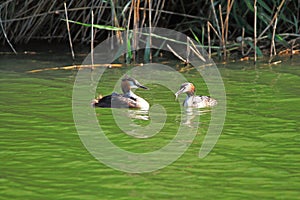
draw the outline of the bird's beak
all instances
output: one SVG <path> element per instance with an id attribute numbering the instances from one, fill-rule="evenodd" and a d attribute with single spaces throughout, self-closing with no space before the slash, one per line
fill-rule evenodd
<path id="1" fill-rule="evenodd" d="M 178 98 L 178 95 L 180 94 L 176 93 L 175 94 L 175 100 L 179 99 Z"/>
<path id="2" fill-rule="evenodd" d="M 95 105 L 99 102 L 98 99 L 93 99 L 91 102 L 91 107 L 95 107 Z"/>
<path id="3" fill-rule="evenodd" d="M 146 87 L 142 85 L 137 86 L 140 87 L 140 88 L 148 90 L 149 88 Z"/>
<path id="4" fill-rule="evenodd" d="M 185 88 L 182 88 L 176 92 L 175 95 L 176 98 L 174 99 L 177 100 L 178 98 L 178 96 L 184 92 Z"/>
<path id="5" fill-rule="evenodd" d="M 136 80 L 136 86 L 140 88 L 148 90 L 150 88 L 146 88 L 148 87 L 142 85 L 138 82 Z"/>
<path id="6" fill-rule="evenodd" d="M 175 94 L 175 100 L 177 100 L 179 95 L 182 93 L 180 89 L 179 92 L 178 90 Z"/>

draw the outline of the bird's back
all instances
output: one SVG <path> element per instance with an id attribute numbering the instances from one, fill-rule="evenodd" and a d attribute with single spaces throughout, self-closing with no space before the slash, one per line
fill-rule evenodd
<path id="1" fill-rule="evenodd" d="M 184 106 L 189 107 L 201 108 L 210 107 L 217 105 L 217 101 L 214 99 L 208 96 L 188 96 L 184 102 Z"/>
<path id="2" fill-rule="evenodd" d="M 108 95 L 103 97 L 100 99 L 98 99 L 98 102 L 93 105 L 97 107 L 115 108 L 134 108 L 136 107 L 136 103 L 135 99 L 126 97 L 121 94 L 113 93 L 112 95 Z"/>

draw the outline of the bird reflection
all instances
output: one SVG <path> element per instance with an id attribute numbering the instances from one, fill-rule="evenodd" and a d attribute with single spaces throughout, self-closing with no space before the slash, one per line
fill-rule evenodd
<path id="1" fill-rule="evenodd" d="M 185 107 L 183 111 L 182 110 L 183 117 L 182 124 L 185 125 L 192 127 L 197 127 L 200 120 L 199 121 L 199 117 L 202 115 L 205 115 L 209 113 L 210 113 L 211 109 L 201 109 L 189 107 Z"/>

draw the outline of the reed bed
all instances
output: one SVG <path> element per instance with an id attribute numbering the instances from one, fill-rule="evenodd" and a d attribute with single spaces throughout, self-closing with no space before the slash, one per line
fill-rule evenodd
<path id="1" fill-rule="evenodd" d="M 120 0 L 105 0 L 79 1 L 69 0 L 64 2 L 56 0 L 52 1 L 40 0 L 7 0 L 0 3 L 0 28 L 4 34 L 0 34 L 1 45 L 8 44 L 12 47 L 21 43 L 27 43 L 33 40 L 62 41 L 69 41 L 72 50 L 72 43 L 91 44 L 91 48 L 95 43 L 100 42 L 109 36 L 127 30 L 129 40 L 129 29 L 133 30 L 132 47 L 137 46 L 139 36 L 135 30 L 141 27 L 163 27 L 177 30 L 186 34 L 208 49 L 210 55 L 218 55 L 222 60 L 235 56 L 240 57 L 269 55 L 271 63 L 274 55 L 284 52 L 291 54 L 299 52 L 300 44 L 300 0 L 246 0 L 242 1 L 228 0 L 193 0 L 189 1 L 177 0 L 172 1 L 160 0 L 134 0 L 130 1 Z M 83 25 L 69 22 L 81 22 Z M 148 55 L 148 59 L 152 59 L 152 55 Z M 134 53 L 129 59 L 134 59 Z"/>

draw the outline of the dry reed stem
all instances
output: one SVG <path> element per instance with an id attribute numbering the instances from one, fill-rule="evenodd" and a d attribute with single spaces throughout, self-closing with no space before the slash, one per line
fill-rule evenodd
<path id="1" fill-rule="evenodd" d="M 175 49 L 174 51 L 172 47 L 171 49 L 171 46 L 167 44 L 167 48 L 178 58 L 184 62 L 186 65 L 188 63 L 186 59 L 182 58 L 180 55 L 175 52 Z"/>
<path id="2" fill-rule="evenodd" d="M 226 44 L 228 40 L 228 33 L 229 29 L 228 27 L 229 21 L 229 17 L 234 1 L 235 0 L 228 0 L 227 7 L 225 22 L 224 21 L 225 27 L 225 40 Z"/>
<path id="3" fill-rule="evenodd" d="M 256 48 L 257 44 L 257 5 L 256 7 L 257 0 L 254 0 L 254 64 L 256 64 L 257 56 Z"/>
<path id="4" fill-rule="evenodd" d="M 206 62 L 206 59 L 196 50 L 192 47 L 189 48 L 194 52 L 196 56 L 202 60 L 204 62 Z"/>
<path id="5" fill-rule="evenodd" d="M 92 64 L 91 68 L 93 71 L 94 67 L 94 13 L 92 8 L 91 10 L 91 26 L 92 24 L 91 29 L 91 45 L 90 43 L 91 47 L 91 64 Z"/>
<path id="6" fill-rule="evenodd" d="M 297 40 L 293 40 L 291 45 L 290 54 L 291 52 L 290 58 L 292 58 L 294 53 L 293 54 L 294 50 L 293 52 L 294 44 L 296 41 Z"/>
<path id="7" fill-rule="evenodd" d="M 73 46 L 71 36 L 69 24 L 68 19 L 67 7 L 65 2 L 64 1 L 65 14 L 66 20 L 66 24 L 68 33 L 69 43 L 71 51 L 72 59 L 75 60 L 75 55 L 73 50 Z"/>
<path id="8" fill-rule="evenodd" d="M 198 49 L 192 40 L 188 37 L 187 38 L 189 42 L 190 43 L 191 43 L 193 47 L 190 46 L 190 49 L 196 54 L 194 55 L 198 55 L 196 56 L 202 60 L 202 61 L 206 62 L 206 60 L 201 54 L 198 50 Z"/>
<path id="9" fill-rule="evenodd" d="M 278 20 L 276 17 L 273 29 L 272 39 L 271 46 L 271 53 L 273 53 L 273 51 L 275 56 L 276 54 L 275 39 L 276 29 Z M 272 56 L 271 54 L 270 56 Z"/>
<path id="10" fill-rule="evenodd" d="M 149 11 L 149 47 L 151 50 L 152 46 L 152 1 L 150 0 L 148 0 L 149 9 L 148 13 Z M 149 58 L 150 62 L 152 62 L 152 52 L 150 49 L 150 53 Z"/>
<path id="11" fill-rule="evenodd" d="M 189 63 L 190 49 L 190 44 L 189 37 L 187 37 L 187 39 L 186 44 L 187 42 L 186 49 L 186 63 Z"/>
<path id="12" fill-rule="evenodd" d="M 184 13 L 172 11 L 172 5 L 169 1 L 161 0 L 154 1 L 148 0 L 144 1 L 134 0 L 136 3 L 133 13 L 129 13 L 130 2 L 123 0 L 111 0 L 105 1 L 101 0 L 85 1 L 81 1 L 69 0 L 67 6 L 68 16 L 69 20 L 84 22 L 91 22 L 91 14 L 90 9 L 93 8 L 94 14 L 94 24 L 112 25 L 117 27 L 121 26 L 125 27 L 128 23 L 132 27 L 134 26 L 143 27 L 148 21 L 149 25 L 150 49 L 151 47 L 152 27 L 155 27 L 160 21 L 164 24 L 169 23 L 172 16 L 184 18 L 180 23 L 192 19 L 188 24 L 193 24 L 195 20 L 203 21 L 211 18 L 211 25 L 206 28 L 210 31 L 211 26 L 213 31 L 220 40 L 220 47 L 214 47 L 213 38 L 209 43 L 210 50 L 213 48 L 223 49 L 225 57 L 231 50 L 227 37 L 230 37 L 229 26 L 230 15 L 233 7 L 234 0 L 229 0 L 224 4 L 223 13 L 220 4 L 217 13 L 214 0 L 206 1 L 204 6 L 211 7 L 211 11 L 212 15 L 205 16 L 205 15 L 198 16 L 187 14 L 194 13 L 187 9 L 194 5 L 197 1 L 186 2 L 181 0 L 176 1 L 185 7 L 180 8 Z M 91 37 L 97 39 L 92 35 L 96 30 L 91 33 L 89 28 L 82 26 L 74 25 L 70 24 L 70 30 L 68 31 L 63 23 L 56 19 L 62 19 L 65 11 L 63 4 L 58 1 L 42 1 L 38 4 L 33 0 L 25 0 L 23 5 L 13 0 L 5 0 L 1 5 L 2 16 L 1 14 L 3 28 L 6 32 L 7 36 L 12 44 L 19 42 L 27 42 L 31 39 L 60 38 L 66 38 L 67 34 L 71 33 L 73 43 L 75 40 L 87 43 L 91 42 Z M 280 0 L 279 5 L 275 4 L 276 10 L 274 12 L 268 25 L 260 34 L 256 39 L 256 44 L 261 40 L 267 40 L 266 32 L 272 32 L 270 27 L 274 26 L 276 18 L 279 22 L 279 14 L 285 10 L 285 5 L 291 2 L 284 0 Z M 107 36 L 107 32 L 103 31 L 99 31 L 97 38 L 103 38 L 102 35 Z M 138 16 L 140 14 L 139 23 L 135 20 L 128 20 L 127 18 Z M 259 20 L 256 29 L 256 35 L 261 29 Z M 3 33 L 1 37 L 3 44 L 7 41 Z M 277 25 L 276 32 L 279 32 L 281 26 Z M 299 19 L 299 11 L 297 11 L 296 18 Z M 275 49 L 275 45 L 273 45 L 272 56 Z M 162 22 L 162 16 L 167 18 Z M 202 34 L 202 44 L 204 39 L 204 34 Z M 122 32 L 118 31 L 113 33 L 119 34 Z M 133 41 L 137 39 L 134 35 Z M 163 10 L 164 6 L 168 9 Z M 126 9 L 123 6 L 128 5 Z M 184 31 L 185 27 L 180 30 Z M 257 17 L 257 9 L 255 14 Z M 47 29 L 42 27 L 50 27 Z M 247 50 L 242 48 L 242 51 Z M 258 56 L 256 51 L 255 56 Z M 214 34 L 212 36 L 216 38 Z"/>
<path id="13" fill-rule="evenodd" d="M 2 23 L 1 14 L 1 7 L 2 7 L 0 4 L 0 25 L 5 38 L 10 47 L 15 54 L 17 54 L 17 51 L 16 51 L 8 38 L 8 37 L 5 31 Z"/>
<path id="14" fill-rule="evenodd" d="M 143 11 L 140 7 L 140 11 L 142 11 L 142 17 L 143 15 L 141 22 L 141 26 L 142 28 L 145 24 L 146 19 L 147 15 L 147 9 L 146 9 L 148 5 L 148 0 L 146 0 L 144 3 Z"/>
<path id="15" fill-rule="evenodd" d="M 226 46 L 225 41 L 224 24 L 222 15 L 222 11 L 221 4 L 219 4 L 219 13 L 220 17 L 221 31 L 221 35 L 220 46 L 223 50 L 223 58 L 225 61 L 226 57 Z"/>
<path id="16" fill-rule="evenodd" d="M 37 20 L 35 26 L 38 28 L 33 29 L 29 35 L 28 39 L 25 41 L 27 42 L 29 41 L 33 34 L 34 35 L 38 30 L 39 32 L 39 26 L 40 28 L 45 20 L 46 16 L 42 16 L 38 21 Z M 55 1 L 53 1 L 49 9 L 48 10 L 48 11 L 52 10 L 52 9 L 55 5 Z M 47 6 L 45 5 L 44 5 L 45 7 Z"/>
<path id="17" fill-rule="evenodd" d="M 273 55 L 273 54 L 276 55 L 275 39 L 276 30 L 277 22 L 278 22 L 277 18 L 276 18 L 274 23 L 272 37 L 271 41 L 270 52 L 269 63 L 271 63 Z"/>
<path id="18" fill-rule="evenodd" d="M 111 25 L 116 27 L 120 27 L 120 26 L 117 16 L 116 8 L 114 4 L 113 0 L 109 1 L 111 2 L 111 9 L 113 14 L 112 17 L 111 21 L 112 19 Z M 122 44 L 123 44 L 122 34 L 121 31 L 116 31 L 116 35 L 119 43 Z M 111 35 L 114 35 L 114 31 L 111 31 Z M 112 48 L 113 46 L 113 44 L 111 44 Z M 113 43 L 113 39 L 112 42 Z"/>
<path id="19" fill-rule="evenodd" d="M 130 43 L 129 38 L 129 33 L 130 25 L 131 17 L 134 7 L 134 0 L 131 2 L 131 4 L 130 9 L 127 22 L 128 23 L 127 26 L 126 40 L 126 44 L 128 44 L 129 41 Z"/>
<path id="20" fill-rule="evenodd" d="M 222 40 L 221 35 L 219 35 L 217 31 L 209 21 L 208 22 L 208 26 L 209 25 L 211 29 L 212 27 L 212 29 L 215 34 L 219 39 L 221 41 Z"/>
<path id="21" fill-rule="evenodd" d="M 18 18 L 8 19 L 3 20 L 4 23 L 21 21 L 32 18 L 55 14 L 64 13 L 64 8 L 60 9 L 57 9 L 52 11 L 44 12 L 35 15 L 31 15 L 23 17 Z M 196 16 L 182 13 L 172 12 L 174 11 L 163 10 L 159 10 L 161 14 L 164 13 L 164 14 L 175 15 L 189 18 L 194 19 L 204 20 L 208 20 L 209 19 L 200 16 Z M 85 7 L 68 8 L 69 13 L 72 12 L 75 14 L 71 15 L 75 17 L 82 16 L 83 12 L 91 9 L 91 6 L 83 6 Z M 106 4 L 103 6 L 94 6 L 94 9 L 98 9 L 102 12 L 100 13 L 103 14 L 105 9 L 109 9 L 112 7 L 108 6 L 107 5 L 107 1 Z M 140 8 L 141 11 L 146 10 L 150 11 L 149 10 L 149 8 Z M 158 9 L 151 9 L 151 11 L 155 11 Z M 101 19 L 102 17 L 100 16 L 96 19 Z M 74 12 L 76 11 L 83 11 L 81 12 Z M 106 1 L 100 1 L 103 3 Z M 96 12 L 94 13 L 99 13 L 97 12 Z"/>
<path id="22" fill-rule="evenodd" d="M 277 8 L 277 10 L 272 19 L 266 28 L 262 31 L 258 37 L 259 38 L 261 38 L 264 34 L 272 25 L 277 18 L 279 13 L 281 10 L 281 9 L 285 2 L 285 0 L 282 0 L 280 4 Z M 255 1 L 256 3 L 256 0 Z"/>
<path id="23" fill-rule="evenodd" d="M 207 25 L 208 39 L 208 44 L 209 54 L 209 58 L 211 58 L 211 47 L 210 32 L 210 25 L 209 21 L 207 21 Z"/>
<path id="24" fill-rule="evenodd" d="M 162 10 L 159 10 L 160 14 L 164 14 L 173 15 L 184 17 L 192 19 L 204 20 L 208 20 L 209 19 L 204 17 L 191 15 L 189 14 L 176 12 L 167 10 L 160 9 Z M 145 9 L 149 11 L 149 8 L 140 8 L 141 11 L 145 10 Z M 151 11 L 155 11 L 158 9 L 151 9 Z"/>
<path id="25" fill-rule="evenodd" d="M 158 13 L 156 20 L 154 20 L 154 26 L 156 27 L 157 26 L 159 21 L 161 17 L 162 12 L 165 5 L 165 0 L 162 0 L 160 4 L 158 4 L 157 7 L 156 13 Z M 159 5 L 161 6 L 159 7 L 158 5 Z M 160 3 L 160 0 L 159 1 Z"/>
<path id="26" fill-rule="evenodd" d="M 218 35 L 221 35 L 220 27 L 219 24 L 216 12 L 214 6 L 214 2 L 215 1 L 211 0 L 211 5 L 213 12 L 215 22 L 217 27 L 218 33 Z"/>
<path id="27" fill-rule="evenodd" d="M 244 38 L 245 33 L 245 29 L 243 26 L 242 31 L 242 39 L 241 43 L 242 49 L 242 56 L 245 56 L 244 49 L 244 42 L 245 36 Z"/>
<path id="28" fill-rule="evenodd" d="M 136 59 L 136 49 L 138 49 L 138 34 L 137 34 L 139 26 L 140 17 L 139 16 L 139 12 L 140 0 L 133 0 L 134 4 L 133 5 L 134 12 L 133 33 L 133 50 L 134 48 L 133 56 L 133 60 L 135 63 Z"/>

